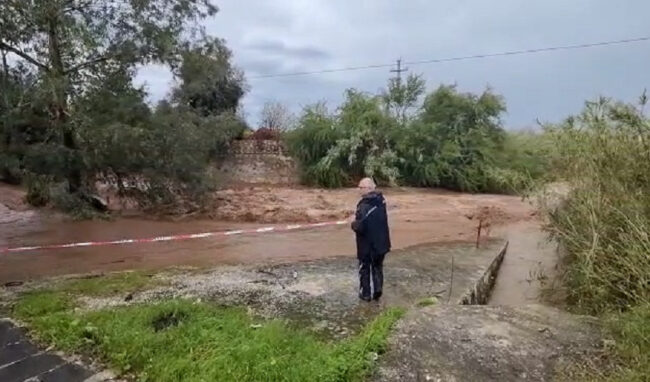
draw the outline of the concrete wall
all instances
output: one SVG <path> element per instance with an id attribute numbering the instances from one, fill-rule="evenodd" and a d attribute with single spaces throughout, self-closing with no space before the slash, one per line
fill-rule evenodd
<path id="1" fill-rule="evenodd" d="M 298 169 L 294 160 L 288 154 L 286 148 L 281 142 L 262 140 L 243 140 L 232 142 L 227 156 L 218 160 L 217 171 L 225 186 L 236 184 L 281 184 L 290 185 L 299 183 Z"/>
<path id="2" fill-rule="evenodd" d="M 504 257 L 506 254 L 509 243 L 506 241 L 502 248 L 481 277 L 461 298 L 458 303 L 461 305 L 483 305 L 487 304 L 499 270 Z"/>

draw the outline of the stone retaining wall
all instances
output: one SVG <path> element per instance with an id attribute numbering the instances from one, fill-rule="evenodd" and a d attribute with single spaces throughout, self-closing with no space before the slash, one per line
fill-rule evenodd
<path id="1" fill-rule="evenodd" d="M 226 157 L 220 159 L 217 165 L 217 172 L 225 186 L 236 184 L 275 184 L 290 185 L 299 183 L 299 177 L 297 163 L 288 155 L 286 146 L 281 141 L 261 140 L 243 140 L 232 142 Z"/>

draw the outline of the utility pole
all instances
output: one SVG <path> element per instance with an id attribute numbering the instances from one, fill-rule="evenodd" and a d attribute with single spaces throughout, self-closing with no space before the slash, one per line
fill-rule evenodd
<path id="1" fill-rule="evenodd" d="M 397 69 L 392 69 L 389 71 L 396 74 L 396 93 L 392 97 L 391 103 L 394 103 L 394 107 L 397 118 L 401 120 L 402 124 L 405 124 L 406 120 L 406 111 L 407 107 L 405 105 L 405 90 L 401 86 L 401 73 L 408 71 L 408 68 L 402 68 L 401 61 L 402 61 L 400 57 L 397 61 Z M 391 107 L 389 104 L 389 108 Z"/>
<path id="2" fill-rule="evenodd" d="M 397 81 L 398 86 L 401 86 L 401 73 L 404 72 L 408 71 L 408 68 L 402 68 L 401 63 L 401 58 L 399 59 L 397 59 L 397 69 L 391 69 L 390 72 L 396 73 Z"/>

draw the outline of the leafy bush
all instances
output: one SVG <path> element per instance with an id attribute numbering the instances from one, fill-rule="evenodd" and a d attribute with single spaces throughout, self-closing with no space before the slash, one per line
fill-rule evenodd
<path id="1" fill-rule="evenodd" d="M 308 184 L 315 184 L 327 187 L 337 187 L 348 185 L 353 181 L 364 176 L 371 176 L 381 183 L 392 184 L 397 181 L 399 174 L 397 166 L 398 158 L 393 149 L 393 137 L 397 122 L 382 110 L 379 97 L 373 97 L 350 88 L 346 93 L 346 99 L 336 115 L 329 115 L 321 104 L 306 109 L 299 123 L 300 127 L 289 133 L 289 148 L 302 164 L 303 178 Z"/>
<path id="2" fill-rule="evenodd" d="M 49 187 L 50 183 L 50 179 L 46 176 L 40 175 L 31 175 L 26 178 L 27 195 L 26 193 L 26 201 L 30 204 L 36 207 L 41 207 L 46 205 L 50 200 L 50 191 Z"/>
<path id="3" fill-rule="evenodd" d="M 531 178 L 542 176 L 544 167 L 535 162 L 536 156 L 544 154 L 535 147 L 521 148 L 501 127 L 500 114 L 505 111 L 505 105 L 501 97 L 487 90 L 478 96 L 470 93 L 460 93 L 452 86 L 441 86 L 425 98 L 419 114 L 412 118 L 407 118 L 405 110 L 414 106 L 414 98 L 410 97 L 407 105 L 389 105 L 383 109 L 381 102 L 388 100 L 404 100 L 402 93 L 391 97 L 390 92 L 399 90 L 393 86 L 380 97 L 369 96 L 352 89 L 347 91 L 345 101 L 335 114 L 331 114 L 321 105 L 314 105 L 304 111 L 297 128 L 289 134 L 288 140 L 291 151 L 302 165 L 304 183 L 329 187 L 345 186 L 367 175 L 384 184 L 402 184 L 425 187 L 442 187 L 455 190 L 489 192 L 513 192 L 526 188 Z M 402 111 L 395 113 L 396 107 Z"/>

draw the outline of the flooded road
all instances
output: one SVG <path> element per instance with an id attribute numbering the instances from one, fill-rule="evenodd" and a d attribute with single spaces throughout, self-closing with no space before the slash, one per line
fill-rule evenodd
<path id="1" fill-rule="evenodd" d="M 58 275 L 133 269 L 157 269 L 172 266 L 207 266 L 225 264 L 275 263 L 311 260 L 339 256 L 355 256 L 355 244 L 353 234 L 347 225 L 296 231 L 207 238 L 181 241 L 60 249 L 7 254 L 0 254 L 0 283 Z M 0 248 L 10 247 L 61 244 L 74 242 L 103 241 L 255 228 L 274 224 L 228 222 L 212 220 L 195 220 L 178 222 L 120 218 L 109 221 L 74 221 L 47 213 L 20 207 L 19 203 L 7 203 L 7 187 L 0 189 L 3 194 L 0 200 Z M 489 195 L 476 195 L 415 191 L 407 190 L 388 193 L 392 243 L 395 250 L 425 243 L 442 243 L 467 242 L 475 239 L 476 222 L 466 216 L 479 206 L 494 206 L 503 214 L 502 218 L 510 222 L 529 219 L 530 208 L 517 197 Z M 347 206 L 355 198 L 354 191 L 345 190 L 325 195 L 330 206 L 344 199 Z M 294 198 L 301 191 L 308 197 L 314 197 L 311 191 L 290 190 Z M 282 208 L 291 209 L 296 203 L 282 202 Z M 276 196 L 286 191 L 277 189 Z"/>
<path id="2" fill-rule="evenodd" d="M 321 258 L 344 255 L 353 256 L 355 252 L 353 232 L 346 226 L 340 226 L 288 232 L 256 234 L 167 242 L 46 250 L 8 254 L 0 254 L 0 282 L 63 274 L 132 269 L 151 269 L 179 265 L 202 266 L 221 264 L 239 264 L 311 260 Z M 26 245 L 41 245 L 74 242 L 113 240 L 236 229 L 256 228 L 260 225 L 210 221 L 168 222 L 127 219 L 112 221 L 59 222 L 40 218 L 34 218 L 12 223 L 10 228 L 4 223 L 0 246 L 11 247 Z M 417 244 L 441 240 L 428 225 L 411 222 L 396 221 L 392 228 L 395 249 Z M 464 241 L 464 234 L 460 232 L 454 237 L 450 235 L 444 239 L 448 241 Z"/>

